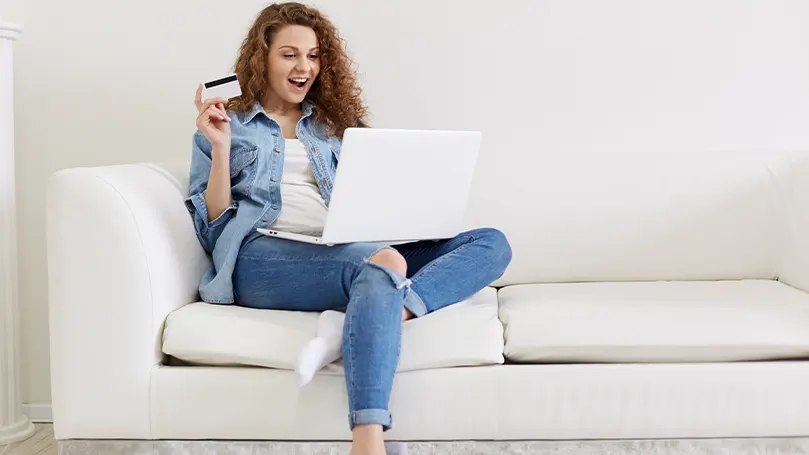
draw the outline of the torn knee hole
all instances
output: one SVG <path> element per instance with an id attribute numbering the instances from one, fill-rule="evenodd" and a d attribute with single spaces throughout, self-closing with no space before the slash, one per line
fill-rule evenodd
<path id="1" fill-rule="evenodd" d="M 412 281 L 399 272 L 399 271 L 388 268 L 383 265 L 376 263 L 370 259 L 366 261 L 366 265 L 382 271 L 385 275 L 389 277 L 393 285 L 398 289 L 407 288 L 409 291 Z"/>
<path id="2" fill-rule="evenodd" d="M 369 258 L 370 262 L 396 272 L 403 277 L 407 277 L 407 263 L 404 257 L 397 251 L 391 248 L 386 248 L 377 252 Z"/>

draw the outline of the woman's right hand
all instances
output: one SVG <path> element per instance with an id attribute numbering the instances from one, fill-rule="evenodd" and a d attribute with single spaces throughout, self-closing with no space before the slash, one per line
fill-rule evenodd
<path id="1" fill-rule="evenodd" d="M 198 110 L 198 116 L 196 122 L 196 126 L 211 143 L 214 149 L 225 150 L 229 152 L 231 138 L 230 119 L 226 112 L 225 107 L 228 101 L 223 98 L 215 98 L 209 99 L 204 102 L 201 101 L 202 89 L 203 87 L 201 83 L 196 92 L 195 99 L 195 104 Z"/>

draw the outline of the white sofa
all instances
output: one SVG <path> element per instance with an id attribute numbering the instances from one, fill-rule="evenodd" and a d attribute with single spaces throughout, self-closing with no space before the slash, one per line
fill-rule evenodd
<path id="1" fill-rule="evenodd" d="M 530 440 L 809 436 L 809 289 L 809 154 L 763 151 L 722 153 L 534 155 L 530 164 L 480 170 L 470 209 L 469 226 L 496 225 L 508 235 L 515 254 L 506 275 L 473 299 L 405 324 L 401 362 L 390 402 L 395 425 L 387 437 L 399 440 Z M 260 311 L 198 303 L 197 282 L 210 261 L 197 242 L 184 202 L 188 163 L 124 165 L 63 170 L 48 181 L 47 227 L 53 412 L 56 439 L 123 439 L 348 440 L 347 399 L 339 362 L 330 366 L 305 387 L 298 389 L 292 365 L 298 350 L 314 333 L 315 314 Z"/>

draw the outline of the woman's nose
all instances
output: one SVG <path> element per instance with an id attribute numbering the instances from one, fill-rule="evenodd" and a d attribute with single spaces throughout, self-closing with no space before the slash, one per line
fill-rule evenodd
<path id="1" fill-rule="evenodd" d="M 306 58 L 302 58 L 297 60 L 296 67 L 295 69 L 302 72 L 307 72 L 311 69 L 311 65 Z"/>

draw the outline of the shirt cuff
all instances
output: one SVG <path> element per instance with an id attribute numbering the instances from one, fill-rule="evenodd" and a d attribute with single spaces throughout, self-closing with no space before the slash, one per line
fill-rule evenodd
<path id="1" fill-rule="evenodd" d="M 234 201 L 218 216 L 213 220 L 209 220 L 207 206 L 205 200 L 205 191 L 189 196 L 185 201 L 185 205 L 188 210 L 196 219 L 201 232 L 205 233 L 210 229 L 215 227 L 229 219 L 228 215 L 238 207 L 238 203 Z"/>

